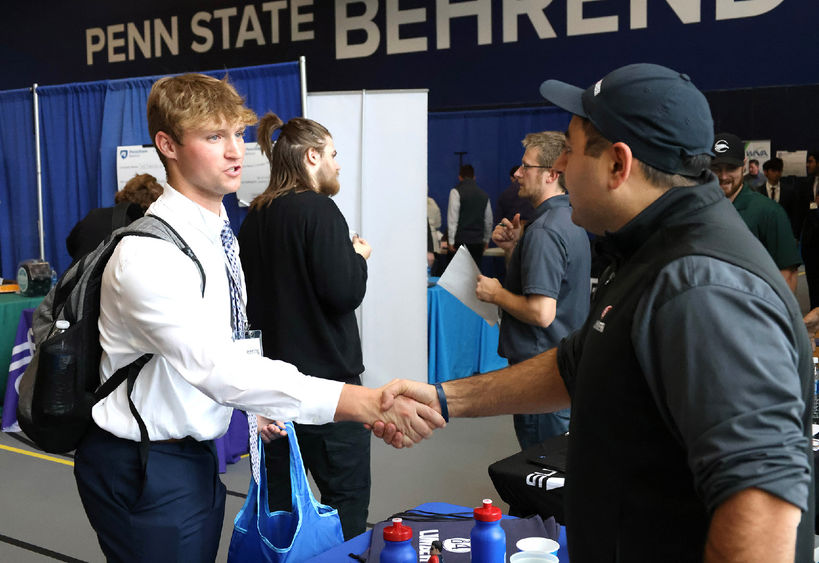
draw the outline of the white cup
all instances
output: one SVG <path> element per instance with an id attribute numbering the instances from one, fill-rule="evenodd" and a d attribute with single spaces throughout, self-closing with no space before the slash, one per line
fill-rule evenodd
<path id="1" fill-rule="evenodd" d="M 509 559 L 509 563 L 559 563 L 559 560 L 557 556 L 551 553 L 534 551 L 522 551 L 512 555 Z"/>
<path id="2" fill-rule="evenodd" d="M 551 539 L 543 537 L 529 537 L 518 540 L 516 546 L 520 552 L 528 552 L 532 551 L 537 552 L 544 552 L 554 554 L 559 550 L 559 543 Z"/>

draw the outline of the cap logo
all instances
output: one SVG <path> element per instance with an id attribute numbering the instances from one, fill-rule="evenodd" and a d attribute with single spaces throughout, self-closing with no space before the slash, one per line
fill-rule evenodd
<path id="1" fill-rule="evenodd" d="M 719 140 L 714 146 L 714 152 L 719 153 L 723 153 L 729 150 L 730 148 L 728 144 L 725 140 Z"/>
<path id="2" fill-rule="evenodd" d="M 593 92 L 593 95 L 596 96 L 600 93 L 601 89 L 602 79 L 595 83 L 595 84 Z"/>

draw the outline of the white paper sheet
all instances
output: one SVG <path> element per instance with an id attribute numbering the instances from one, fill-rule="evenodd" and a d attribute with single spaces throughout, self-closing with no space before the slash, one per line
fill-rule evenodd
<path id="1" fill-rule="evenodd" d="M 480 271 L 468 251 L 463 244 L 458 250 L 439 280 L 437 284 L 450 293 L 460 301 L 487 321 L 493 327 L 498 321 L 498 309 L 497 305 L 481 301 L 476 297 L 477 279 Z"/>

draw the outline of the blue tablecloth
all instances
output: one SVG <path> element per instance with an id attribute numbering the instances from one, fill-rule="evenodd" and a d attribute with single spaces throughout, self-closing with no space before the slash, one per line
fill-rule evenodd
<path id="1" fill-rule="evenodd" d="M 373 531 L 369 530 L 315 557 L 310 559 L 305 563 L 326 563 L 353 562 L 354 560 L 347 555 L 351 553 L 358 555 L 368 549 Z M 418 505 L 416 509 L 444 514 L 471 511 L 473 508 L 446 503 L 431 502 Z M 557 554 L 561 563 L 565 563 L 569 561 L 565 531 L 565 528 L 561 526 L 559 540 L 560 548 Z"/>
<path id="2" fill-rule="evenodd" d="M 497 354 L 499 331 L 499 325 L 491 326 L 478 315 L 441 287 L 435 285 L 428 288 L 428 382 L 433 383 L 466 377 L 478 373 L 482 373 L 506 367 L 509 362 Z M 437 281 L 437 277 L 430 280 Z"/>

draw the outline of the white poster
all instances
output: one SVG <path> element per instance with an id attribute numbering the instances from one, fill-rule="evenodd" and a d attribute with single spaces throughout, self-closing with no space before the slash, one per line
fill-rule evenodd
<path id="1" fill-rule="evenodd" d="M 807 150 L 802 150 L 798 151 L 777 151 L 776 156 L 782 159 L 784 163 L 783 176 L 787 176 L 791 175 L 796 176 L 806 176 L 806 170 L 805 166 L 807 157 Z"/>
<path id="2" fill-rule="evenodd" d="M 166 179 L 165 169 L 160 160 L 155 149 L 152 145 L 132 145 L 130 146 L 118 146 L 116 150 L 117 172 L 117 191 L 121 190 L 127 182 L 136 175 L 147 173 L 155 177 L 159 183 L 164 183 Z"/>
<path id="3" fill-rule="evenodd" d="M 116 150 L 117 168 L 117 190 L 122 189 L 127 182 L 136 175 L 145 173 L 152 174 L 162 185 L 166 180 L 166 172 L 153 145 L 133 145 L 131 146 L 118 146 Z M 269 163 L 256 142 L 245 143 L 246 149 L 242 172 L 242 182 L 237 195 L 240 206 L 248 206 L 254 197 L 266 189 L 269 178 Z"/>
<path id="4" fill-rule="evenodd" d="M 770 140 L 752 140 L 750 141 L 745 141 L 745 149 L 746 161 L 744 169 L 744 173 L 748 173 L 748 162 L 752 159 L 758 160 L 760 172 L 764 163 L 771 158 L 771 144 Z"/>

